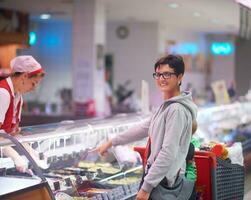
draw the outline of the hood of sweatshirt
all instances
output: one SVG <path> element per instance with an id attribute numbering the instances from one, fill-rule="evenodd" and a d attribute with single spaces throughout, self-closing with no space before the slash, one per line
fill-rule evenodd
<path id="1" fill-rule="evenodd" d="M 164 104 L 172 102 L 177 102 L 183 105 L 191 112 L 193 121 L 195 118 L 196 120 L 197 114 L 197 107 L 195 103 L 193 101 L 192 97 L 191 92 L 180 92 L 182 93 L 178 96 L 173 97 L 165 101 Z"/>

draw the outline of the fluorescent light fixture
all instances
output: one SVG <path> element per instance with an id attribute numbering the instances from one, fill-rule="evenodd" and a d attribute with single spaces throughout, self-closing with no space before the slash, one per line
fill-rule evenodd
<path id="1" fill-rule="evenodd" d="M 179 4 L 175 3 L 170 3 L 168 4 L 169 8 L 173 8 L 174 9 L 179 7 Z"/>
<path id="2" fill-rule="evenodd" d="M 40 19 L 46 20 L 51 18 L 51 15 L 49 14 L 41 14 L 40 17 Z"/>
<path id="3" fill-rule="evenodd" d="M 198 12 L 194 12 L 193 15 L 195 17 L 200 17 L 201 15 L 202 14 Z"/>
<path id="4" fill-rule="evenodd" d="M 235 0 L 236 2 L 242 5 L 247 7 L 247 8 L 251 9 L 251 1 L 249 0 Z"/>

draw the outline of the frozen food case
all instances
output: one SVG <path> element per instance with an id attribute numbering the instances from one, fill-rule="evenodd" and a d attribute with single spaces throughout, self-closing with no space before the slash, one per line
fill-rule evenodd
<path id="1" fill-rule="evenodd" d="M 112 149 L 105 158 L 99 156 L 95 149 L 99 144 L 112 137 L 125 131 L 131 127 L 138 124 L 147 118 L 147 115 L 137 114 L 121 114 L 105 119 L 92 119 L 72 121 L 64 121 L 57 123 L 26 127 L 22 128 L 22 133 L 14 138 L 14 139 L 6 134 L 2 134 L 9 137 L 0 140 L 1 155 L 0 156 L 0 178 L 1 186 L 4 184 L 6 187 L 0 187 L 0 195 L 6 195 L 15 192 L 19 193 L 35 185 L 44 184 L 46 188 L 48 198 L 63 199 L 104 199 L 108 200 L 115 199 L 133 199 L 137 192 L 142 173 L 141 157 L 129 147 L 131 146 L 119 147 L 121 149 Z M 16 168 L 13 160 L 4 154 L 4 150 L 7 146 L 16 150 L 27 163 L 27 170 L 23 173 L 19 172 Z M 145 145 L 145 140 L 132 144 L 133 145 Z M 129 159 L 118 159 L 124 152 L 127 154 L 121 157 Z M 20 184 L 11 184 L 7 182 L 20 182 Z M 15 143 L 11 142 L 15 139 Z"/>

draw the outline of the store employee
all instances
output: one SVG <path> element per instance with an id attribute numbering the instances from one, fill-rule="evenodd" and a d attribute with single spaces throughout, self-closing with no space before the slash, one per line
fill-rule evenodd
<path id="1" fill-rule="evenodd" d="M 43 69 L 39 63 L 31 56 L 19 56 L 12 59 L 10 64 L 11 68 L 11 75 L 8 77 L 0 80 L 0 129 L 13 136 L 17 135 L 20 131 L 19 125 L 22 107 L 23 102 L 22 95 L 31 91 L 39 84 L 45 74 Z M 9 147 L 4 149 L 4 154 L 12 158 L 16 166 L 19 171 L 25 171 L 23 162 L 20 156 L 11 148 Z M 38 156 L 34 155 L 30 152 L 33 158 Z M 28 148 L 26 143 L 25 147 Z"/>

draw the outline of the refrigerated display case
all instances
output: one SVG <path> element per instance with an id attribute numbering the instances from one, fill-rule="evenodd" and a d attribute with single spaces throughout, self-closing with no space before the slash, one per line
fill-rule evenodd
<path id="1" fill-rule="evenodd" d="M 116 160 L 112 150 L 110 154 L 102 159 L 94 149 L 102 142 L 116 135 L 145 120 L 149 116 L 140 114 L 121 114 L 110 118 L 102 119 L 95 119 L 71 121 L 65 121 L 58 123 L 27 127 L 22 128 L 21 134 L 15 138 L 22 144 L 27 144 L 42 157 L 48 168 L 44 169 L 40 169 L 42 172 L 43 179 L 50 187 L 51 192 L 56 199 L 114 199 L 118 200 L 133 198 L 137 192 L 142 173 L 142 167 L 140 157 L 135 154 L 137 162 L 131 163 L 118 163 Z M 3 154 L 3 148 L 12 144 L 4 140 L 0 140 L 1 155 L 0 156 L 0 168 L 13 172 L 12 176 L 14 182 L 16 177 L 23 176 L 27 176 L 27 173 L 21 174 L 15 170 L 14 162 L 10 158 L 6 158 Z M 6 173 L 2 173 L 0 177 L 0 182 L 5 181 L 6 177 Z M 145 145 L 145 140 L 132 144 L 135 145 Z M 14 184 L 11 190 L 16 191 L 21 190 Z M 28 158 L 29 169 L 34 170 Z M 3 195 L 3 189 L 0 187 L 0 194 Z M 34 176 L 28 177 L 33 180 Z"/>
<path id="2" fill-rule="evenodd" d="M 236 141 L 242 142 L 247 139 L 251 139 L 251 134 L 244 132 L 244 129 L 248 130 L 251 125 L 251 102 L 237 102 L 230 104 L 199 109 L 197 118 L 198 124 L 198 129 L 196 134 L 202 138 L 207 142 L 212 141 L 216 141 L 228 143 L 238 142 Z"/>
<path id="3" fill-rule="evenodd" d="M 47 181 L 43 175 L 42 172 L 34 161 L 30 155 L 22 145 L 14 138 L 4 133 L 0 132 L 0 146 L 1 150 L 0 165 L 0 199 L 12 200 L 16 199 L 23 200 L 30 200 L 34 199 L 41 200 L 53 200 L 54 197 L 50 188 Z M 14 162 L 10 158 L 6 157 L 4 159 L 3 152 L 3 148 L 10 147 L 16 150 L 19 154 L 23 156 L 29 164 L 29 170 L 27 170 L 22 173 L 17 171 L 13 169 L 14 167 Z"/>
<path id="4" fill-rule="evenodd" d="M 140 123 L 150 116 L 139 113 L 137 114 L 121 114 L 105 119 L 91 119 L 71 121 L 64 121 L 57 123 L 26 127 L 22 128 L 22 135 L 15 137 L 21 143 L 28 143 L 30 147 L 39 153 L 40 156 L 44 158 L 49 166 L 47 169 L 42 169 L 42 174 L 45 178 L 39 179 L 39 183 L 43 182 L 48 184 L 52 194 L 52 198 L 61 199 L 104 199 L 109 200 L 114 199 L 118 200 L 127 199 L 133 199 L 137 192 L 142 173 L 142 166 L 140 160 L 133 164 L 121 163 L 116 162 L 115 156 L 111 153 L 105 159 L 100 157 L 93 150 L 101 143 L 109 138 L 121 133 L 127 130 L 131 127 Z M 239 103 L 211 108 L 200 109 L 197 117 L 199 128 L 196 134 L 203 133 L 207 141 L 213 140 L 223 142 L 227 135 L 224 131 L 228 128 L 235 128 L 241 124 L 250 123 L 251 113 L 251 102 Z M 5 181 L 6 175 L 13 177 L 13 181 L 21 175 L 15 169 L 13 161 L 9 158 L 5 157 L 2 152 L 3 148 L 12 144 L 6 140 L 0 140 L 0 167 L 3 172 L 0 177 L 0 181 Z M 147 140 L 142 140 L 128 146 L 145 146 Z M 20 190 L 15 184 L 12 188 L 13 192 Z M 33 170 L 32 163 L 28 160 L 30 168 Z M 4 190 L 0 187 L 0 194 L 3 195 Z M 22 175 L 27 179 L 27 174 Z M 33 175 L 28 178 L 34 179 Z"/>
<path id="5" fill-rule="evenodd" d="M 243 102 L 235 102 L 231 104 L 224 105 L 205 108 L 199 108 L 197 119 L 198 123 L 198 128 L 195 136 L 201 138 L 201 143 L 209 143 L 210 141 L 214 141 L 228 145 L 226 146 L 231 146 L 237 142 L 241 142 L 242 146 L 242 152 L 244 159 L 244 164 L 246 171 L 251 170 L 251 108 L 251 101 L 247 101 Z"/>

